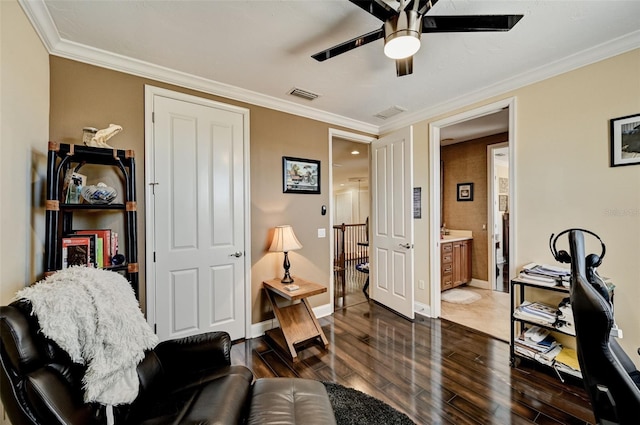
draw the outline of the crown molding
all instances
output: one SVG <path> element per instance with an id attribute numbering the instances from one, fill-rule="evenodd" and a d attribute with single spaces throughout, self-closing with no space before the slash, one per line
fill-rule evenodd
<path id="1" fill-rule="evenodd" d="M 62 39 L 54 47 L 50 52 L 50 54 L 121 72 L 171 84 L 226 98 L 291 114 L 371 134 L 378 134 L 378 126 L 355 120 L 335 114 L 320 110 L 234 86 L 218 82 L 190 74 L 109 52 Z"/>
<path id="2" fill-rule="evenodd" d="M 407 114 L 385 125 L 379 127 L 379 134 L 385 134 L 416 123 L 486 100 L 535 83 L 612 57 L 635 49 L 640 48 L 640 30 L 582 51 L 556 61 L 511 77 L 496 84 L 491 85 L 424 109 Z"/>

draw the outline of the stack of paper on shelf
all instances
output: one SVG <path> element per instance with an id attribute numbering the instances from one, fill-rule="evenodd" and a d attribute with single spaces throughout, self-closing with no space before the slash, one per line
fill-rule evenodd
<path id="1" fill-rule="evenodd" d="M 548 330 L 543 329 L 537 326 L 533 326 L 523 332 L 515 341 L 514 347 L 516 352 L 527 357 L 533 358 L 546 364 L 550 364 L 558 353 L 560 352 L 561 348 L 555 339 Z"/>
<path id="2" fill-rule="evenodd" d="M 570 276 L 570 270 L 559 267 L 548 265 L 541 265 L 534 263 L 530 263 L 525 265 L 520 273 L 519 277 L 524 280 L 542 286 L 556 286 L 560 284 L 565 286 L 569 286 Z"/>
<path id="3" fill-rule="evenodd" d="M 515 318 L 529 321 L 543 325 L 549 326 L 553 326 L 557 320 L 558 312 L 557 307 L 552 306 L 539 302 L 522 301 L 524 302 L 515 310 L 513 314 Z"/>

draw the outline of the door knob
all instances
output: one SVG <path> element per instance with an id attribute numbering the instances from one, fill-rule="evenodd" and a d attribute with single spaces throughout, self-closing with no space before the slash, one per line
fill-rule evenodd
<path id="1" fill-rule="evenodd" d="M 231 257 L 235 257 L 238 258 L 242 256 L 243 255 L 242 252 L 238 251 L 232 254 L 230 254 Z"/>
<path id="2" fill-rule="evenodd" d="M 409 249 L 413 248 L 413 245 L 408 243 L 404 244 L 399 244 L 399 246 L 404 248 Z"/>

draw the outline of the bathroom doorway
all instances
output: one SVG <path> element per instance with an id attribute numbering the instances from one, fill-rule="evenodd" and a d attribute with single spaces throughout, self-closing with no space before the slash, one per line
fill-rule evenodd
<path id="1" fill-rule="evenodd" d="M 431 284 L 432 317 L 440 317 L 479 330 L 504 340 L 508 340 L 509 330 L 508 312 L 509 306 L 509 295 L 496 290 L 497 242 L 493 203 L 500 201 L 500 197 L 494 196 L 493 171 L 488 164 L 493 161 L 489 154 L 491 145 L 503 145 L 513 147 L 515 103 L 514 98 L 502 101 L 435 122 L 430 125 L 430 162 L 432 186 L 435 190 L 430 199 L 433 213 L 430 224 L 432 251 L 430 260 L 431 268 Z M 441 285 L 443 273 L 440 235 L 443 224 L 451 232 L 460 231 L 471 232 L 472 244 L 472 279 L 466 284 L 455 288 L 482 295 L 478 301 L 468 304 L 460 304 L 442 300 L 442 289 Z M 509 249 L 501 264 L 506 269 L 499 275 L 507 280 L 513 273 L 511 259 L 514 255 L 512 241 L 514 224 L 511 219 L 505 236 Z M 505 212 L 513 213 L 515 187 L 511 183 L 507 191 L 501 201 L 506 203 Z M 460 187 L 468 188 L 470 184 L 472 191 L 470 197 L 459 196 Z M 509 149 L 506 157 L 509 164 L 513 162 L 513 149 Z M 513 167 L 509 166 L 507 176 L 513 177 Z M 500 248 L 505 245 L 501 239 Z M 514 183 L 510 177 L 507 182 Z"/>

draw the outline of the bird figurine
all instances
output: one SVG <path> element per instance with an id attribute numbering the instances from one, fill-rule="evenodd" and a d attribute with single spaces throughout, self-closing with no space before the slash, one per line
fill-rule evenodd
<path id="1" fill-rule="evenodd" d="M 94 135 L 87 144 L 87 146 L 114 149 L 109 145 L 105 142 L 117 134 L 123 129 L 120 125 L 114 124 L 110 124 L 107 128 L 99 130 Z"/>

